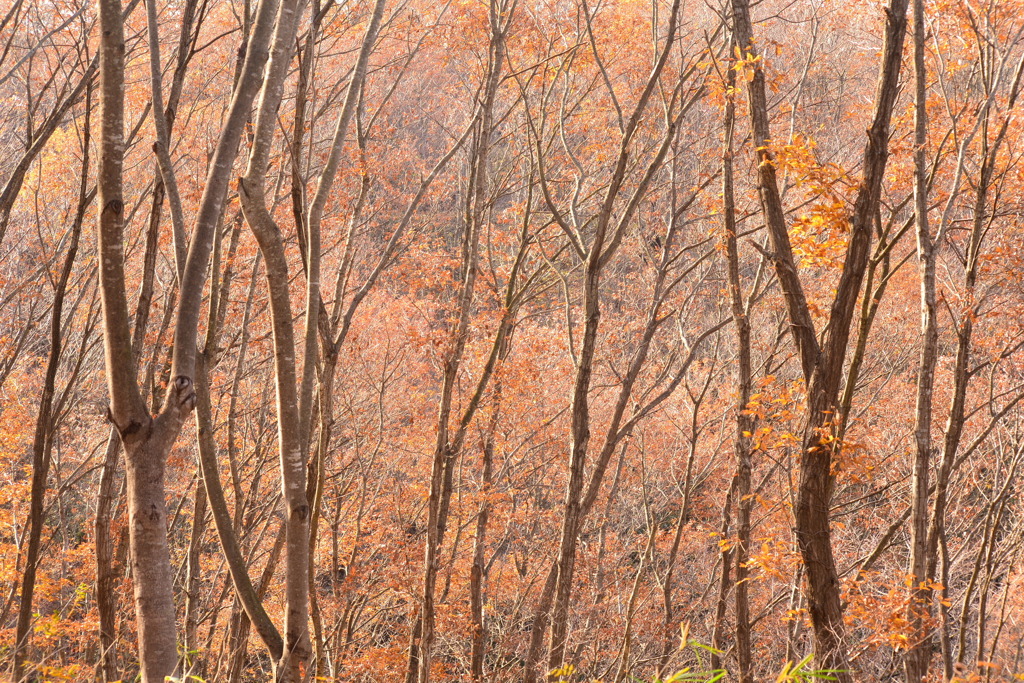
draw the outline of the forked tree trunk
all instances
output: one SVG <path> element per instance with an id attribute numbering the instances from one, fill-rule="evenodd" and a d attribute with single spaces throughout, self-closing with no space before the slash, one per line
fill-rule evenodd
<path id="1" fill-rule="evenodd" d="M 494 369 L 494 358 L 489 362 L 477 383 L 473 398 L 453 430 L 450 425 L 456 388 L 462 369 L 463 356 L 468 338 L 474 302 L 480 242 L 489 205 L 491 184 L 489 155 L 494 131 L 494 111 L 505 58 L 505 38 L 512 19 L 511 7 L 498 0 L 491 0 L 488 9 L 490 39 L 486 76 L 479 111 L 475 112 L 474 143 L 470 153 L 470 179 L 464 214 L 464 231 L 461 248 L 461 281 L 457 302 L 457 322 L 448 342 L 449 348 L 443 360 L 441 393 L 436 424 L 437 434 L 433 456 L 427 510 L 426 543 L 423 568 L 424 575 L 419 619 L 421 631 L 418 644 L 417 683 L 429 683 L 435 635 L 435 589 L 440 566 L 440 553 L 447 526 L 456 463 L 461 454 L 467 431 Z"/>
<path id="2" fill-rule="evenodd" d="M 281 680 L 300 681 L 306 676 L 312 652 L 308 629 L 310 572 L 310 502 L 307 497 L 306 461 L 309 452 L 313 389 L 318 349 L 318 318 L 321 306 L 319 277 L 320 249 L 319 224 L 338 164 L 347 128 L 354 112 L 383 14 L 383 0 L 377 0 L 351 78 L 330 151 L 306 220 L 306 327 L 304 337 L 304 365 L 300 384 L 296 355 L 296 343 L 291 306 L 289 271 L 282 233 L 266 205 L 265 178 L 285 81 L 291 61 L 298 22 L 305 0 L 284 0 L 279 14 L 270 61 L 261 93 L 253 141 L 245 174 L 239 184 L 244 217 L 255 235 L 265 261 L 273 327 L 275 376 L 282 491 L 285 508 L 285 600 L 284 649 L 276 667 Z"/>
<path id="3" fill-rule="evenodd" d="M 628 434 L 630 428 L 620 429 L 622 415 L 657 325 L 648 320 L 644 341 L 633 358 L 625 381 L 620 389 L 613 419 L 588 487 L 584 477 L 591 436 L 590 413 L 590 393 L 600 320 L 600 285 L 605 267 L 617 251 L 625 224 L 631 217 L 655 173 L 661 169 L 675 136 L 677 123 L 674 108 L 680 85 L 685 79 L 685 71 L 671 89 L 672 101 L 666 116 L 666 129 L 653 157 L 632 193 L 625 190 L 626 173 L 634 135 L 673 50 L 680 17 L 680 1 L 676 0 L 670 8 L 664 40 L 635 107 L 627 120 L 622 121 L 618 152 L 597 215 L 593 216 L 594 230 L 589 245 L 585 246 L 580 234 L 573 226 L 562 224 L 583 264 L 582 289 L 583 329 L 570 403 L 570 434 L 568 480 L 565 491 L 558 553 L 553 571 L 555 584 L 549 617 L 535 618 L 533 629 L 543 628 L 550 619 L 548 671 L 562 668 L 567 642 L 570 599 L 572 594 L 578 541 L 581 524 L 597 493 L 607 462 L 619 441 Z M 532 681 L 535 675 L 534 645 L 532 641 L 525 680 Z M 549 206 L 560 222 L 564 221 L 553 206 L 542 169 L 541 182 Z M 619 216 L 613 210 L 624 197 L 628 197 Z M 539 606 L 546 607 L 547 595 L 542 595 Z M 655 301 L 662 292 L 656 290 Z"/>
<path id="4" fill-rule="evenodd" d="M 864 153 L 863 180 L 855 199 L 846 256 L 830 312 L 824 343 L 820 347 L 790 243 L 785 213 L 778 189 L 771 140 L 764 68 L 753 39 L 749 0 L 732 0 L 735 34 L 744 69 L 751 71 L 747 89 L 754 146 L 757 158 L 759 194 L 772 246 L 772 256 L 790 320 L 792 334 L 807 386 L 807 414 L 800 459 L 800 472 L 795 517 L 796 533 L 807 576 L 806 598 L 815 634 L 815 651 L 819 667 L 836 670 L 838 679 L 844 683 L 853 681 L 846 653 L 839 580 L 833 552 L 830 523 L 830 506 L 833 487 L 832 458 L 835 445 L 833 438 L 838 431 L 839 392 L 853 317 L 869 255 L 873 223 L 879 203 L 888 154 L 889 125 L 898 89 L 908 0 L 892 0 L 886 11 L 884 43 L 873 117 Z"/>
<path id="5" fill-rule="evenodd" d="M 187 259 L 183 265 L 174 340 L 171 378 L 161 412 L 150 416 L 139 391 L 130 332 L 124 272 L 124 207 L 122 179 L 125 144 L 123 120 L 125 89 L 124 69 L 125 47 L 121 0 L 98 0 L 102 41 L 100 47 L 101 136 L 97 186 L 99 199 L 98 241 L 106 374 L 110 400 L 109 415 L 125 449 L 130 545 L 141 671 L 143 683 L 161 683 L 175 671 L 178 658 L 172 571 L 169 554 L 164 484 L 166 460 L 186 418 L 195 405 L 194 374 L 199 313 L 215 231 L 219 225 L 233 163 L 245 119 L 258 86 L 275 7 L 273 0 L 265 0 L 260 4 L 245 63 L 213 157 Z"/>

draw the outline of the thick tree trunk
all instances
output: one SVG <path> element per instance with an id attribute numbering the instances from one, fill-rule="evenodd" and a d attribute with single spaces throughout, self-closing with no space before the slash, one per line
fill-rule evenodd
<path id="1" fill-rule="evenodd" d="M 167 513 L 164 495 L 165 464 L 170 445 L 168 437 L 138 441 L 126 437 L 122 429 L 122 439 L 125 443 L 130 548 L 135 604 L 139 635 L 140 661 L 145 683 L 160 683 L 175 670 L 178 660 L 172 571 L 167 534 Z M 182 406 L 195 398 L 180 399 L 173 394 L 168 403 L 177 399 Z M 187 390 L 191 387 L 182 383 L 181 388 Z"/>
<path id="2" fill-rule="evenodd" d="M 99 200 L 98 240 L 106 373 L 110 401 L 109 416 L 125 448 L 128 497 L 129 530 L 142 682 L 160 682 L 173 673 L 178 659 L 172 572 L 168 548 L 164 480 L 167 455 L 196 399 L 193 382 L 198 318 L 215 231 L 219 225 L 233 161 L 249 107 L 257 89 L 274 9 L 274 0 L 262 1 L 245 62 L 211 165 L 188 255 L 181 273 L 181 294 L 177 311 L 171 378 L 161 412 L 153 418 L 147 411 L 138 388 L 125 291 L 122 180 L 124 145 L 123 115 L 125 91 L 124 72 L 125 46 L 121 0 L 98 0 L 102 40 L 100 48 L 101 136 L 97 185 Z"/>

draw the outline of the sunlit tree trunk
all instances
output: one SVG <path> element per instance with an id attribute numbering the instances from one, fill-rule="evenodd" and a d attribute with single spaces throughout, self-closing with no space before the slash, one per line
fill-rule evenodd
<path id="1" fill-rule="evenodd" d="M 797 537 L 807 576 L 806 598 L 814 630 L 817 661 L 822 668 L 840 670 L 837 675 L 843 683 L 853 681 L 846 650 L 839 581 L 831 540 L 830 505 L 833 487 L 832 458 L 841 384 L 852 321 L 869 255 L 873 223 L 880 200 L 887 159 L 890 120 L 897 95 L 906 22 L 907 0 L 892 0 L 886 11 L 884 43 L 873 117 L 864 153 L 863 180 L 854 202 L 848 246 L 822 346 L 819 342 L 791 247 L 772 151 L 764 69 L 753 39 L 749 0 L 733 0 L 732 7 L 737 42 L 744 72 L 749 72 L 748 95 L 752 132 L 758 170 L 758 189 L 771 243 L 776 273 L 782 290 L 807 388 L 807 416 L 803 439 L 795 517 Z"/>
<path id="2" fill-rule="evenodd" d="M 172 571 L 169 554 L 164 486 L 166 459 L 186 418 L 195 405 L 194 374 L 198 318 L 215 231 L 219 225 L 233 163 L 245 118 L 258 86 L 272 15 L 272 0 L 261 3 L 245 63 L 214 154 L 186 261 L 178 266 L 181 284 L 176 319 L 171 378 L 161 410 L 155 417 L 146 409 L 138 386 L 129 327 L 124 268 L 124 207 L 122 179 L 125 144 L 123 117 L 125 89 L 124 66 L 124 31 L 120 0 L 98 0 L 102 40 L 100 50 L 101 135 L 97 186 L 99 201 L 98 244 L 107 383 L 110 400 L 109 417 L 119 435 L 125 451 L 128 498 L 129 532 L 141 671 L 144 683 L 161 682 L 175 671 L 178 658 Z"/>
<path id="3" fill-rule="evenodd" d="M 908 572 L 913 582 L 907 616 L 911 627 L 912 640 L 904 658 L 907 683 L 920 683 L 927 678 L 932 647 L 927 627 L 929 591 L 925 586 L 927 579 L 927 556 L 929 481 L 932 448 L 931 429 L 933 405 L 932 401 L 937 357 L 938 331 L 936 318 L 935 257 L 936 247 L 929 227 L 926 147 L 927 139 L 927 90 L 925 60 L 925 33 L 923 0 L 913 0 L 914 22 L 915 125 L 914 130 L 914 202 L 918 265 L 920 280 L 921 351 L 918 368 L 915 422 L 915 452 L 912 478 L 911 551 Z"/>

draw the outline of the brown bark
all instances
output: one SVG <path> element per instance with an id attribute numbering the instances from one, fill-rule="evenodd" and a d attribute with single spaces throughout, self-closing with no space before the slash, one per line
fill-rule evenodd
<path id="1" fill-rule="evenodd" d="M 202 655 L 198 632 L 201 608 L 204 601 L 201 588 L 202 580 L 202 568 L 201 557 L 204 538 L 208 528 L 208 517 L 209 509 L 208 500 L 202 480 L 197 479 L 194 489 L 194 496 L 192 514 L 192 524 L 186 558 L 184 638 L 184 651 L 182 655 L 181 670 L 201 678 L 205 676 L 205 659 Z"/>
<path id="2" fill-rule="evenodd" d="M 723 152 L 723 198 L 724 238 L 732 318 L 736 333 L 737 365 L 735 418 L 736 428 L 734 443 L 736 461 L 735 488 L 735 499 L 737 507 L 737 542 L 733 553 L 723 552 L 722 559 L 724 566 L 735 556 L 736 572 L 735 594 L 736 646 L 738 665 L 738 679 L 740 683 L 753 683 L 748 588 L 748 571 L 746 564 L 750 548 L 752 495 L 751 490 L 752 446 L 751 440 L 755 421 L 748 408 L 752 391 L 751 328 L 749 320 L 750 302 L 745 302 L 741 280 L 737 233 L 733 170 L 735 114 L 735 102 L 731 98 L 726 102 L 725 119 L 725 148 Z M 729 89 L 735 89 L 736 69 L 729 69 L 727 78 Z M 727 569 L 723 568 L 722 583 L 728 580 Z M 715 647 L 722 650 L 721 643 L 716 643 Z"/>
<path id="3" fill-rule="evenodd" d="M 733 584 L 732 575 L 735 554 L 734 549 L 728 542 L 729 534 L 732 529 L 732 510 L 734 503 L 736 488 L 736 477 L 734 477 L 727 491 L 722 509 L 722 519 L 719 531 L 720 551 L 720 572 L 718 584 L 718 591 L 715 607 L 715 613 L 711 636 L 711 645 L 714 651 L 710 654 L 710 662 L 712 669 L 720 669 L 722 662 L 722 655 L 727 649 L 725 644 L 726 622 L 729 592 Z"/>
<path id="4" fill-rule="evenodd" d="M 911 629 L 911 642 L 904 656 L 904 664 L 907 683 L 920 683 L 927 678 L 931 653 L 931 644 L 926 624 L 930 591 L 927 586 L 927 548 L 930 462 L 932 451 L 931 429 L 932 415 L 932 398 L 937 358 L 938 332 L 936 317 L 937 307 L 935 280 L 935 246 L 929 226 L 926 147 L 928 123 L 927 118 L 924 9 L 923 0 L 913 0 L 914 22 L 915 122 L 914 149 L 914 201 L 918 264 L 920 279 L 921 351 L 918 369 L 915 421 L 915 453 L 912 478 L 911 550 L 908 571 L 913 582 L 907 616 Z"/>
<path id="5" fill-rule="evenodd" d="M 566 486 L 557 560 L 555 593 L 551 609 L 548 671 L 558 669 L 563 665 L 568 633 L 568 617 L 574 577 L 578 536 L 583 518 L 593 501 L 607 462 L 619 439 L 628 434 L 628 429 L 604 444 L 602 456 L 589 488 L 584 480 L 587 453 L 590 443 L 590 392 L 600 319 L 600 286 L 603 269 L 614 255 L 622 236 L 623 227 L 630 219 L 654 174 L 659 170 L 675 137 L 676 128 L 675 111 L 668 112 L 664 137 L 653 159 L 617 217 L 613 217 L 613 210 L 623 195 L 631 142 L 673 49 L 679 19 L 680 3 L 676 0 L 671 7 L 664 43 L 632 113 L 623 126 L 618 153 L 598 214 L 594 217 L 595 228 L 590 244 L 585 248 L 577 230 L 564 222 L 553 203 L 542 167 L 541 184 L 548 206 L 584 261 L 582 282 L 583 330 L 570 404 L 570 442 L 568 482 Z M 645 354 L 641 351 L 634 358 L 619 397 L 609 434 L 618 434 L 621 417 Z M 528 657 L 528 681 L 535 665 Z M 546 620 L 535 619 L 533 629 L 541 627 Z M 673 90 L 673 106 L 679 89 L 678 83 Z M 654 336 L 650 323 L 644 335 Z M 658 320 L 656 304 L 653 319 Z M 584 491 L 589 499 L 585 506 Z M 538 139 L 538 154 L 542 155 Z"/>
<path id="6" fill-rule="evenodd" d="M 907 0 L 892 0 L 886 11 L 883 53 L 876 93 L 873 116 L 864 153 L 863 179 L 854 203 L 846 256 L 830 314 L 823 344 L 819 344 L 792 251 L 770 144 L 771 139 L 763 63 L 749 65 L 754 70 L 747 88 L 754 148 L 757 154 L 759 194 L 772 246 L 775 269 L 783 292 L 795 344 L 807 384 L 807 416 L 800 461 L 800 476 L 795 514 L 797 536 L 807 575 L 806 597 L 815 633 L 815 650 L 819 667 L 840 670 L 837 675 L 843 683 L 853 681 L 847 659 L 838 579 L 833 552 L 829 516 L 833 484 L 832 463 L 835 427 L 833 416 L 838 415 L 840 387 L 853 317 L 866 267 L 888 153 L 889 124 L 897 93 L 906 23 Z M 756 59 L 759 51 L 754 47 L 749 0 L 733 0 L 732 6 L 736 37 L 741 52 Z"/>
<path id="7" fill-rule="evenodd" d="M 110 681 L 117 680 L 115 642 L 115 622 L 117 607 L 117 596 L 114 588 L 113 543 L 110 534 L 117 482 L 118 454 L 120 443 L 115 429 L 111 429 L 102 466 L 97 498 L 97 510 L 94 528 L 97 565 L 97 582 L 96 591 L 99 622 L 100 657 L 98 664 L 104 680 Z M 135 363 L 140 363 L 143 343 L 148 325 L 153 296 L 160 225 L 165 195 L 163 179 L 158 176 L 154 188 L 142 268 L 143 278 L 135 312 L 132 336 L 132 356 Z M 183 86 L 186 70 L 192 55 L 190 47 L 196 15 L 197 0 L 189 0 L 184 4 L 178 43 L 178 56 L 164 117 L 169 135 Z"/>
<path id="8" fill-rule="evenodd" d="M 10 221 L 10 215 L 24 183 L 26 177 L 34 162 L 63 122 L 66 116 L 93 86 L 99 66 L 99 54 L 88 65 L 82 75 L 72 88 L 61 96 L 47 116 L 35 130 L 29 145 L 11 171 L 6 182 L 0 192 L 0 245 L 3 241 Z M 131 2 L 132 8 L 136 2 Z"/>
<path id="9" fill-rule="evenodd" d="M 435 633 L 435 591 L 440 562 L 440 552 L 446 530 L 456 462 L 461 453 L 467 432 L 493 373 L 496 359 L 494 351 L 499 347 L 511 321 L 507 313 L 499 330 L 491 356 L 476 385 L 475 392 L 453 431 L 450 426 L 455 389 L 462 370 L 462 364 L 474 302 L 480 243 L 486 213 L 490 207 L 491 184 L 489 155 L 494 128 L 494 111 L 505 58 L 505 38 L 512 21 L 514 5 L 495 1 L 489 4 L 489 47 L 486 77 L 481 104 L 474 118 L 474 144 L 471 149 L 470 190 L 466 198 L 463 237 L 461 247 L 461 280 L 457 304 L 458 321 L 448 341 L 449 349 L 443 358 L 441 391 L 437 419 L 437 435 L 433 457 L 427 511 L 426 541 L 421 609 L 419 615 L 420 628 L 417 683 L 429 683 Z"/>
<path id="10" fill-rule="evenodd" d="M 491 495 L 493 480 L 494 439 L 500 414 L 502 386 L 500 376 L 495 382 L 488 428 L 481 447 L 481 491 L 483 498 L 477 514 L 470 582 L 472 631 L 471 658 L 470 670 L 474 683 L 482 683 L 486 680 L 484 663 L 486 650 L 487 630 L 484 614 L 486 569 L 485 554 L 487 543 L 487 532 L 491 505 L 487 497 Z"/>

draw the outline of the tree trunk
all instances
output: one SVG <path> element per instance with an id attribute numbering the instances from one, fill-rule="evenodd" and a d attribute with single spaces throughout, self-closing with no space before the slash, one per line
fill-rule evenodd
<path id="1" fill-rule="evenodd" d="M 911 641 L 904 657 L 904 664 L 907 683 L 921 683 L 927 678 L 932 649 L 927 624 L 931 591 L 927 586 L 927 552 L 930 462 L 932 451 L 931 427 L 932 417 L 932 398 L 937 358 L 938 332 L 936 317 L 935 248 L 929 228 L 926 146 L 927 132 L 924 7 L 923 0 L 913 0 L 914 23 L 915 121 L 914 154 L 914 199 L 920 281 L 921 351 L 918 369 L 915 421 L 915 451 L 912 480 L 911 548 L 908 572 L 913 581 L 907 615 L 911 630 Z"/>
<path id="2" fill-rule="evenodd" d="M 433 457 L 428 502 L 422 602 L 419 617 L 421 624 L 418 659 L 418 683 L 429 683 L 435 634 L 435 592 L 441 548 L 447 525 L 455 465 L 462 449 L 466 432 L 493 369 L 493 360 L 483 374 L 474 396 L 453 433 L 449 426 L 455 389 L 460 373 L 471 320 L 478 266 L 479 247 L 485 213 L 489 207 L 490 172 L 489 153 L 494 127 L 494 107 L 504 61 L 505 35 L 513 15 L 503 3 L 493 0 L 489 5 L 490 35 L 486 80 L 480 110 L 476 116 L 475 144 L 471 151 L 469 191 L 466 198 L 464 233 L 462 243 L 461 284 L 458 296 L 458 321 L 449 340 L 450 350 L 445 354 L 437 421 L 437 435 Z"/>
<path id="3" fill-rule="evenodd" d="M 820 347 L 792 251 L 772 153 L 764 68 L 753 41 L 749 0 L 733 0 L 732 7 L 737 42 L 747 68 L 753 70 L 747 88 L 754 148 L 757 156 L 759 194 L 772 246 L 772 256 L 790 320 L 791 330 L 807 386 L 807 416 L 802 445 L 800 475 L 795 513 L 796 533 L 807 576 L 807 603 L 814 629 L 817 664 L 822 668 L 838 670 L 837 676 L 842 683 L 853 681 L 846 655 L 839 581 L 833 553 L 829 516 L 833 484 L 832 457 L 839 413 L 839 392 L 854 312 L 868 260 L 873 221 L 878 209 L 888 154 L 889 124 L 898 89 L 908 0 L 892 0 L 886 11 L 885 37 L 874 112 L 865 150 L 863 180 L 855 200 L 846 257 L 830 312 L 824 343 Z"/>
<path id="4" fill-rule="evenodd" d="M 91 97 L 87 97 L 86 111 L 84 124 L 83 157 L 78 206 L 70 231 L 71 235 L 63 266 L 54 290 L 50 326 L 50 344 L 42 392 L 39 403 L 32 448 L 32 475 L 30 497 L 29 535 L 24 572 L 22 576 L 19 611 L 15 634 L 12 675 L 13 681 L 20 681 L 24 675 L 26 651 L 29 645 L 33 597 L 37 569 L 40 557 L 45 497 L 53 444 L 53 407 L 56 378 L 63 348 L 62 329 L 62 312 L 69 279 L 76 259 L 85 211 L 92 198 L 88 188 Z"/>
<path id="5" fill-rule="evenodd" d="M 737 543 L 734 549 L 736 569 L 735 616 L 736 646 L 739 683 L 753 683 L 748 588 L 749 572 L 746 565 L 750 547 L 752 498 L 751 493 L 751 473 L 752 465 L 751 442 L 755 420 L 748 410 L 752 389 L 751 330 L 740 275 L 733 179 L 733 142 L 735 123 L 735 100 L 731 97 L 726 101 L 725 118 L 725 148 L 723 152 L 723 199 L 724 237 L 732 317 L 736 332 L 737 368 L 735 417 L 736 427 L 734 442 L 736 461 L 735 483 L 737 511 Z M 727 79 L 729 91 L 735 90 L 736 69 L 729 69 Z M 722 552 L 723 565 L 731 560 L 730 553 Z M 723 583 L 728 577 L 727 570 L 723 568 Z M 716 648 L 723 649 L 719 643 Z"/>
<path id="6" fill-rule="evenodd" d="M 121 0 L 99 0 L 99 11 L 102 40 L 100 48 L 101 136 L 97 185 L 99 198 L 98 243 L 106 373 L 110 401 L 109 416 L 125 449 L 128 498 L 129 530 L 142 682 L 160 682 L 174 673 L 177 661 L 177 644 L 172 571 L 169 557 L 164 482 L 166 459 L 187 415 L 195 405 L 194 376 L 198 319 L 214 235 L 219 224 L 234 159 L 245 119 L 258 85 L 274 7 L 273 0 L 262 1 L 246 61 L 213 158 L 190 248 L 181 273 L 181 294 L 177 311 L 171 378 L 160 414 L 150 416 L 138 388 L 125 292 L 122 183 L 124 144 L 123 114 L 125 90 L 124 73 L 125 46 Z"/>

